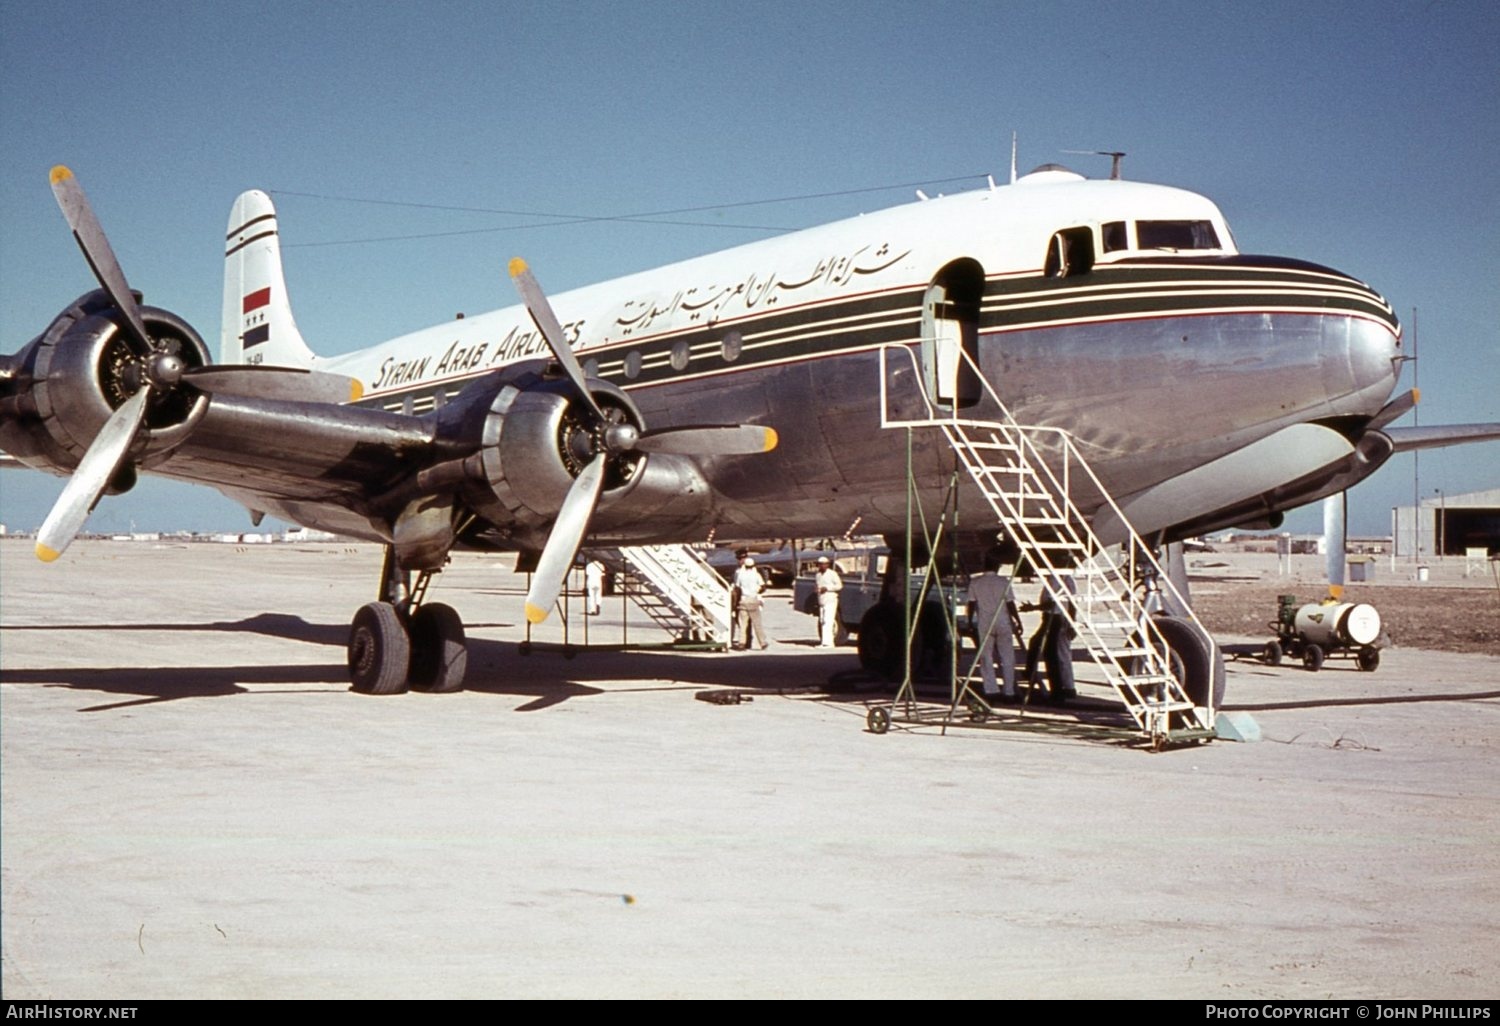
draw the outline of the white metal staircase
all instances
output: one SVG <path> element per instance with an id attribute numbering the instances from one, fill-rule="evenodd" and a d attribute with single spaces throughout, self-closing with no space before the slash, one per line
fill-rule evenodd
<path id="1" fill-rule="evenodd" d="M 968 420 L 934 405 L 928 395 L 912 348 L 888 345 L 881 351 L 882 427 L 940 430 L 1004 528 L 1041 575 L 1044 586 L 1144 734 L 1159 743 L 1181 737 L 1209 735 L 1215 714 L 1211 680 L 1201 706 L 1193 702 L 1176 674 L 1166 638 L 1149 609 L 1147 591 L 1139 586 L 1144 577 L 1153 577 L 1161 588 L 1175 591 L 1164 570 L 1133 530 L 1123 547 L 1104 547 L 1073 498 L 1078 491 L 1099 497 L 1129 531 L 1128 522 L 1064 429 L 1021 425 L 1012 416 L 967 354 L 962 352 L 1002 419 L 994 421 Z M 903 410 L 892 415 L 891 382 L 905 379 Z M 1191 624 L 1209 638 L 1201 623 L 1189 612 Z M 912 405 L 912 384 L 921 399 Z M 1070 577 L 1077 593 L 1066 585 Z"/>
<path id="2" fill-rule="evenodd" d="M 728 645 L 732 634 L 729 586 L 706 562 L 696 550 L 684 545 L 652 545 L 589 550 L 590 554 L 612 570 L 625 576 L 629 596 L 654 622 L 681 640 L 696 640 Z"/>

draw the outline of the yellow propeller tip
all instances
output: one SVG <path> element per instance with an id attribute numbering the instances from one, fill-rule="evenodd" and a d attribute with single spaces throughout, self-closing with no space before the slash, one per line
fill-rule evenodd
<path id="1" fill-rule="evenodd" d="M 766 437 L 762 452 L 769 452 L 777 448 L 779 441 L 779 436 L 774 428 L 766 427 Z"/>
<path id="2" fill-rule="evenodd" d="M 1329 585 L 1329 595 L 1330 599 L 1337 600 L 1341 598 L 1343 594 L 1344 588 L 1342 585 Z"/>
<path id="3" fill-rule="evenodd" d="M 72 172 L 66 165 L 58 165 L 53 167 L 50 173 L 50 181 L 55 184 L 66 179 L 74 177 Z"/>
<path id="4" fill-rule="evenodd" d="M 1412 390 L 1413 404 L 1415 405 L 1420 403 L 1421 397 L 1420 388 L 1413 388 Z"/>
<path id="5" fill-rule="evenodd" d="M 364 394 L 364 388 L 361 382 L 356 379 L 351 379 L 350 396 L 350 402 L 356 402 L 362 398 Z"/>
<path id="6" fill-rule="evenodd" d="M 49 563 L 58 559 L 61 554 L 61 550 L 56 550 L 38 541 L 35 547 L 35 552 L 39 560 Z"/>
<path id="7" fill-rule="evenodd" d="M 538 625 L 545 621 L 548 615 L 548 610 L 530 603 L 526 603 L 525 608 L 525 614 L 528 622 L 534 625 Z"/>
<path id="8" fill-rule="evenodd" d="M 516 277 L 524 273 L 528 270 L 528 265 L 524 259 L 520 257 L 515 257 L 510 260 L 508 267 L 509 273 L 512 277 Z"/>

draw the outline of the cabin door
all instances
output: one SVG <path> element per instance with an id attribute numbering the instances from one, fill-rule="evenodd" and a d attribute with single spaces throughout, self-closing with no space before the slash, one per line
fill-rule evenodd
<path id="1" fill-rule="evenodd" d="M 982 272 L 974 261 L 959 261 L 944 268 L 928 288 L 924 297 L 922 325 L 922 354 L 928 394 L 941 406 L 947 409 L 972 405 L 981 397 L 981 386 L 975 369 L 978 365 L 978 336 L 980 301 L 983 284 Z"/>

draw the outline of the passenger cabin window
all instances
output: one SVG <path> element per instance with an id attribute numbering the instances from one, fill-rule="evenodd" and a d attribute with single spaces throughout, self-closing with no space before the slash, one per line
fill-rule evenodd
<path id="1" fill-rule="evenodd" d="M 1093 232 L 1087 225 L 1062 230 L 1054 234 L 1049 244 L 1044 270 L 1044 274 L 1049 277 L 1068 277 L 1086 274 L 1092 270 L 1095 258 Z"/>
<path id="2" fill-rule="evenodd" d="M 1136 225 L 1138 248 L 1144 250 L 1208 250 L 1221 248 L 1217 235 L 1210 221 L 1138 221 Z"/>

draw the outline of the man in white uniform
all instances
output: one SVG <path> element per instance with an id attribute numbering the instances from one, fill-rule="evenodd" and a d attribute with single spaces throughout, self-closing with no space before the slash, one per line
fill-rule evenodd
<path id="1" fill-rule="evenodd" d="M 1013 633 L 1012 618 L 1017 615 L 1010 577 L 999 572 L 1005 554 L 997 553 L 986 559 L 986 572 L 970 577 L 968 592 L 978 648 L 983 692 L 986 697 L 999 698 L 1008 705 L 1016 700 L 1016 655 Z M 997 686 L 995 666 L 997 657 L 1000 665 L 1000 680 L 1003 685 L 1003 692 Z"/>
<path id="2" fill-rule="evenodd" d="M 818 557 L 815 581 L 818 605 L 819 648 L 831 648 L 835 646 L 839 601 L 839 594 L 842 588 L 842 579 L 838 572 L 832 565 L 828 557 Z"/>
<path id="3" fill-rule="evenodd" d="M 589 560 L 586 564 L 584 569 L 586 600 L 586 615 L 598 615 L 601 611 L 602 589 L 605 566 L 599 560 Z"/>

